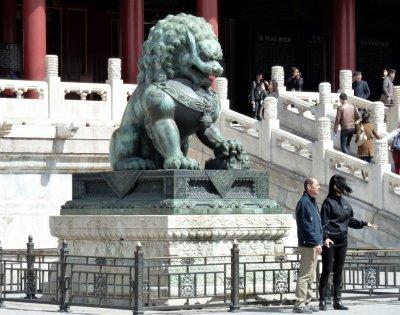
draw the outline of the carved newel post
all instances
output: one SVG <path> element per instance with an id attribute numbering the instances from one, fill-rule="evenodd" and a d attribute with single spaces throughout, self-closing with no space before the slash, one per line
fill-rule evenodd
<path id="1" fill-rule="evenodd" d="M 121 79 L 121 59 L 117 58 L 108 58 L 108 78 L 106 83 L 111 85 L 111 91 L 112 121 L 119 123 L 127 103 L 126 95 L 123 90 L 123 82 Z"/>
<path id="2" fill-rule="evenodd" d="M 314 144 L 313 149 L 313 177 L 317 178 L 322 184 L 328 184 L 329 179 L 325 178 L 325 169 L 324 165 L 325 155 L 327 149 L 333 149 L 333 142 L 331 139 L 331 125 L 330 118 L 322 117 L 317 120 L 316 128 L 317 140 Z"/>
<path id="3" fill-rule="evenodd" d="M 333 111 L 332 100 L 331 88 L 331 84 L 328 82 L 323 82 L 319 84 L 319 104 L 317 107 L 316 118 L 325 117 L 328 113 Z"/>
<path id="4" fill-rule="evenodd" d="M 391 166 L 388 161 L 388 145 L 387 140 L 381 139 L 374 140 L 375 152 L 374 163 L 372 169 L 372 175 L 369 180 L 372 180 L 372 201 L 373 205 L 379 209 L 382 209 L 383 205 L 383 195 L 384 191 L 383 184 L 383 176 L 385 172 L 391 172 Z"/>
<path id="5" fill-rule="evenodd" d="M 383 102 L 373 102 L 373 109 L 372 116 L 374 127 L 378 134 L 380 134 L 386 132 L 386 123 L 384 122 L 385 108 Z"/>
<path id="6" fill-rule="evenodd" d="M 272 161 L 272 129 L 279 129 L 279 121 L 277 118 L 277 99 L 274 97 L 267 97 L 264 102 L 264 115 L 265 119 L 261 121 L 261 129 L 259 134 L 260 152 L 260 156 L 267 161 Z"/>
<path id="7" fill-rule="evenodd" d="M 350 96 L 355 94 L 352 88 L 352 71 L 350 70 L 340 70 L 339 77 L 340 84 L 339 88 L 339 92 L 341 93 L 345 93 Z"/>
<path id="8" fill-rule="evenodd" d="M 284 85 L 285 80 L 284 73 L 284 68 L 281 66 L 273 66 L 271 69 L 271 79 L 273 79 L 277 81 L 278 85 L 278 91 L 285 91 L 286 89 Z"/>
<path id="9" fill-rule="evenodd" d="M 52 118 L 54 111 L 56 111 L 57 107 L 60 103 L 60 102 L 65 96 L 60 94 L 60 84 L 61 80 L 59 76 L 59 72 L 58 57 L 57 55 L 46 55 L 46 80 L 48 83 L 48 93 L 49 113 L 49 117 Z"/>
<path id="10" fill-rule="evenodd" d="M 388 122 L 389 125 L 387 126 L 388 130 L 388 132 L 390 132 L 397 128 L 400 122 L 400 86 L 395 86 L 393 92 L 393 105 L 390 109 L 390 119 Z"/>
<path id="11" fill-rule="evenodd" d="M 221 109 L 225 109 L 227 110 L 229 109 L 228 90 L 228 80 L 224 77 L 219 77 L 215 79 L 216 85 L 216 91 L 219 97 L 221 104 Z"/>

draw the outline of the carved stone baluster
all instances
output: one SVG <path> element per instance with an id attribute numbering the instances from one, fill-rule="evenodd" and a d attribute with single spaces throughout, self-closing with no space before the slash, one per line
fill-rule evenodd
<path id="1" fill-rule="evenodd" d="M 227 99 L 228 89 L 228 80 L 224 77 L 219 77 L 214 81 L 216 81 L 217 93 L 221 101 Z"/>
<path id="2" fill-rule="evenodd" d="M 340 87 L 339 91 L 342 93 L 346 93 L 348 95 L 354 95 L 354 91 L 352 89 L 352 71 L 350 70 L 340 70 L 339 78 L 340 80 Z"/>
<path id="3" fill-rule="evenodd" d="M 278 85 L 278 91 L 284 91 L 285 89 L 284 83 L 285 79 L 284 74 L 284 68 L 281 66 L 273 66 L 271 69 L 271 79 L 273 79 L 277 81 Z"/>
<path id="4" fill-rule="evenodd" d="M 322 117 L 326 117 L 327 114 L 333 110 L 332 102 L 331 85 L 331 84 L 327 82 L 323 82 L 319 84 L 319 103 L 317 106 L 316 117 L 318 118 Z"/>
<path id="5" fill-rule="evenodd" d="M 16 98 L 18 99 L 22 99 L 23 97 L 24 90 L 19 88 L 15 91 L 16 93 Z"/>
<path id="6" fill-rule="evenodd" d="M 80 99 L 82 100 L 86 100 L 88 93 L 88 91 L 82 91 L 78 94 L 80 94 Z"/>
<path id="7" fill-rule="evenodd" d="M 385 108 L 383 102 L 373 102 L 373 111 L 372 116 L 374 127 L 378 134 L 386 132 L 386 123 L 385 125 L 384 120 Z"/>

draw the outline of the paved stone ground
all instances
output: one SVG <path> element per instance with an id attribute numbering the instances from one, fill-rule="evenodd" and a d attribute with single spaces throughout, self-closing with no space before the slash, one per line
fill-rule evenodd
<path id="1" fill-rule="evenodd" d="M 376 297 L 378 298 L 370 299 L 346 300 L 344 303 L 350 307 L 350 311 L 336 311 L 330 308 L 325 312 L 318 312 L 322 315 L 334 315 L 346 314 L 351 315 L 355 314 L 366 315 L 400 315 L 400 301 L 396 298 L 392 298 Z M 5 308 L 0 308 L 0 315 L 35 315 L 44 314 L 46 315 L 57 314 L 58 307 L 52 305 L 34 304 L 10 302 L 6 302 Z M 281 314 L 292 314 L 292 308 L 287 306 L 276 307 L 252 306 L 250 307 L 243 307 L 240 313 L 242 315 Z M 157 315 L 161 314 L 166 315 L 218 315 L 227 314 L 227 309 L 222 308 L 212 309 L 161 312 L 159 311 L 148 311 L 144 315 Z M 72 307 L 69 314 L 92 315 L 128 315 L 133 313 L 128 311 L 94 308 Z"/>

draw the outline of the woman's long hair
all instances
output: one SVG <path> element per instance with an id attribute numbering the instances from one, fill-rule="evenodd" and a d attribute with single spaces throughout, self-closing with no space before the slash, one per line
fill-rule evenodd
<path id="1" fill-rule="evenodd" d="M 329 196 L 335 196 L 337 191 L 347 196 L 348 195 L 353 191 L 351 187 L 348 186 L 346 182 L 346 178 L 340 175 L 333 175 L 330 180 L 329 185 Z"/>

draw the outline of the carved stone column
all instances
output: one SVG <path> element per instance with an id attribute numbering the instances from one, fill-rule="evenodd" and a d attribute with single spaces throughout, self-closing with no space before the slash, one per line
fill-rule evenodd
<path id="1" fill-rule="evenodd" d="M 221 104 L 221 108 L 224 109 L 229 110 L 228 88 L 228 82 L 227 78 L 223 77 L 219 77 L 215 79 L 216 89 L 216 91 L 219 97 Z"/>
<path id="2" fill-rule="evenodd" d="M 267 97 L 264 102 L 264 113 L 265 119 L 261 121 L 261 129 L 259 133 L 259 142 L 260 156 L 267 161 L 272 161 L 272 129 L 279 129 L 279 121 L 277 118 L 277 99 L 274 97 Z"/>
<path id="3" fill-rule="evenodd" d="M 313 176 L 322 184 L 328 184 L 329 179 L 325 175 L 325 154 L 327 149 L 333 149 L 333 143 L 331 135 L 331 123 L 330 118 L 322 117 L 317 120 L 316 129 L 317 140 L 313 146 Z"/>
<path id="4" fill-rule="evenodd" d="M 284 68 L 281 66 L 273 66 L 271 69 L 271 79 L 273 79 L 277 81 L 278 85 L 278 90 L 281 91 L 285 91 L 285 87 L 284 85 L 285 81 L 284 72 Z"/>
<path id="5" fill-rule="evenodd" d="M 119 58 L 109 58 L 108 61 L 108 69 L 107 67 L 108 73 L 108 80 L 113 80 L 117 79 L 117 80 L 121 79 L 121 59 Z"/>
<path id="6" fill-rule="evenodd" d="M 61 90 L 60 85 L 61 80 L 59 76 L 59 63 L 58 65 L 59 60 L 57 55 L 46 55 L 45 59 L 46 71 L 46 80 L 48 83 L 49 118 L 53 117 L 58 105 L 60 104 L 60 102 L 64 97 L 64 91 Z"/>
<path id="7" fill-rule="evenodd" d="M 373 105 L 373 111 L 372 116 L 373 122 L 375 129 L 379 135 L 380 134 L 386 132 L 386 123 L 384 123 L 385 108 L 383 102 L 374 102 Z"/>
<path id="8" fill-rule="evenodd" d="M 350 70 L 340 70 L 339 77 L 340 83 L 339 88 L 339 92 L 341 93 L 345 93 L 348 95 L 354 95 L 354 91 L 352 89 L 352 71 Z"/>
<path id="9" fill-rule="evenodd" d="M 45 61 L 46 59 L 46 78 L 48 79 L 52 77 L 58 77 L 59 66 L 58 65 L 58 56 L 56 55 L 46 55 Z"/>
<path id="10" fill-rule="evenodd" d="M 111 85 L 111 93 L 112 119 L 115 123 L 119 123 L 121 119 L 127 103 L 127 97 L 124 91 L 123 86 L 123 82 L 121 78 L 121 59 L 117 58 L 108 58 L 108 78 L 106 83 Z"/>
<path id="11" fill-rule="evenodd" d="M 323 82 L 319 84 L 319 104 L 317 108 L 316 117 L 316 118 L 325 117 L 326 117 L 327 114 L 333 110 L 332 102 L 331 85 L 329 82 Z"/>

